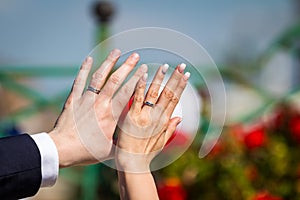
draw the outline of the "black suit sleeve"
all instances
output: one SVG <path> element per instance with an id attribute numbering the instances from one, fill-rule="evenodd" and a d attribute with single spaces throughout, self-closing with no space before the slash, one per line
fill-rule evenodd
<path id="1" fill-rule="evenodd" d="M 9 199 L 17 199 L 32 196 L 37 193 L 40 187 L 42 177 L 41 174 L 41 158 L 39 150 L 33 139 L 27 134 L 23 134 L 21 135 L 3 138 L 0 139 L 0 199 Z"/>

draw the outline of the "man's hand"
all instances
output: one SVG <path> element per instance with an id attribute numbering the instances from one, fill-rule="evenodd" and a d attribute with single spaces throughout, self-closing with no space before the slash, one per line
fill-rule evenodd
<path id="1" fill-rule="evenodd" d="M 82 164 L 90 164 L 95 163 L 109 159 L 113 156 L 113 136 L 119 116 L 132 95 L 138 81 L 147 71 L 147 66 L 143 65 L 139 68 L 127 83 L 122 88 L 121 86 L 128 75 L 136 65 L 139 60 L 139 56 L 136 52 L 129 56 L 125 62 L 108 78 L 109 74 L 119 58 L 121 53 L 118 49 L 114 49 L 108 56 L 99 68 L 93 75 L 87 91 L 85 91 L 86 82 L 94 60 L 90 57 L 85 60 L 74 82 L 72 90 L 65 104 L 62 112 L 56 123 L 55 127 L 49 134 L 55 143 L 58 150 L 60 167 L 65 167 Z"/>

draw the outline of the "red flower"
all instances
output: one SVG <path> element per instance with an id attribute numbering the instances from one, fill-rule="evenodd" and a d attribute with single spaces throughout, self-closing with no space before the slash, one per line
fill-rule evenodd
<path id="1" fill-rule="evenodd" d="M 289 105 L 285 104 L 281 104 L 276 106 L 274 110 L 269 121 L 268 122 L 269 128 L 270 128 L 274 131 L 281 131 L 285 128 L 285 124 L 287 120 L 289 117 L 291 111 L 291 107 Z"/>
<path id="2" fill-rule="evenodd" d="M 289 127 L 292 137 L 298 142 L 300 142 L 300 114 L 296 114 L 292 116 L 289 123 Z"/>
<path id="3" fill-rule="evenodd" d="M 217 157 L 219 155 L 223 152 L 224 148 L 224 144 L 220 142 L 222 141 L 218 140 L 215 144 L 210 152 L 209 151 L 208 157 L 213 158 Z"/>
<path id="4" fill-rule="evenodd" d="M 158 193 L 160 200 L 185 200 L 187 199 L 187 195 L 186 192 L 182 186 L 180 180 L 177 178 L 170 178 L 165 181 L 164 182 L 163 184 L 159 185 L 158 189 Z"/>
<path id="5" fill-rule="evenodd" d="M 248 149 L 254 149 L 260 147 L 262 147 L 266 142 L 266 137 L 264 128 L 261 126 L 255 126 L 257 127 L 252 127 L 248 130 L 246 130 L 244 138 L 244 142 Z"/>
<path id="6" fill-rule="evenodd" d="M 280 197 L 274 196 L 272 195 L 268 192 L 261 192 L 257 194 L 256 195 L 253 199 L 254 200 L 284 200 Z"/>

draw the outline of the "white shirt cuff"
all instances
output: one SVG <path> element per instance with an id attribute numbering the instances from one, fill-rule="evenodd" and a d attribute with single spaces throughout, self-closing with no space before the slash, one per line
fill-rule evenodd
<path id="1" fill-rule="evenodd" d="M 46 133 L 41 133 L 37 134 L 31 135 L 32 139 L 34 140 L 38 147 L 40 152 L 41 158 L 41 170 L 42 176 L 41 187 L 49 187 L 54 185 L 58 176 L 59 165 L 59 161 L 57 149 L 54 142 L 53 141 L 50 136 Z"/>

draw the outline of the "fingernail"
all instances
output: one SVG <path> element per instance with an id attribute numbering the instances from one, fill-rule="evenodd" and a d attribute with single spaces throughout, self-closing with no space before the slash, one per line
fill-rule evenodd
<path id="1" fill-rule="evenodd" d="M 92 57 L 88 56 L 86 59 L 86 63 L 88 64 L 92 63 L 93 59 Z"/>
<path id="2" fill-rule="evenodd" d="M 118 49 L 115 49 L 111 51 L 111 55 L 115 58 L 115 57 L 119 57 L 121 53 L 122 52 Z"/>
<path id="3" fill-rule="evenodd" d="M 148 77 L 148 73 L 145 73 L 142 78 L 144 80 L 142 81 L 146 81 Z"/>
<path id="4" fill-rule="evenodd" d="M 188 80 L 190 76 L 190 72 L 186 72 L 183 77 L 183 78 L 186 82 Z"/>
<path id="5" fill-rule="evenodd" d="M 162 73 L 165 74 L 166 74 L 167 70 L 168 70 L 169 66 L 168 64 L 164 64 L 162 68 Z"/>
<path id="6" fill-rule="evenodd" d="M 132 58 L 137 59 L 139 59 L 139 54 L 137 53 L 133 53 L 132 56 Z"/>
<path id="7" fill-rule="evenodd" d="M 182 73 L 183 73 L 186 67 L 186 64 L 185 63 L 181 63 L 179 67 L 179 72 Z"/>
<path id="8" fill-rule="evenodd" d="M 143 72 L 147 72 L 148 68 L 146 64 L 142 64 L 141 67 L 140 67 Z"/>
<path id="9" fill-rule="evenodd" d="M 178 119 L 177 125 L 178 125 L 182 122 L 182 118 Z"/>

